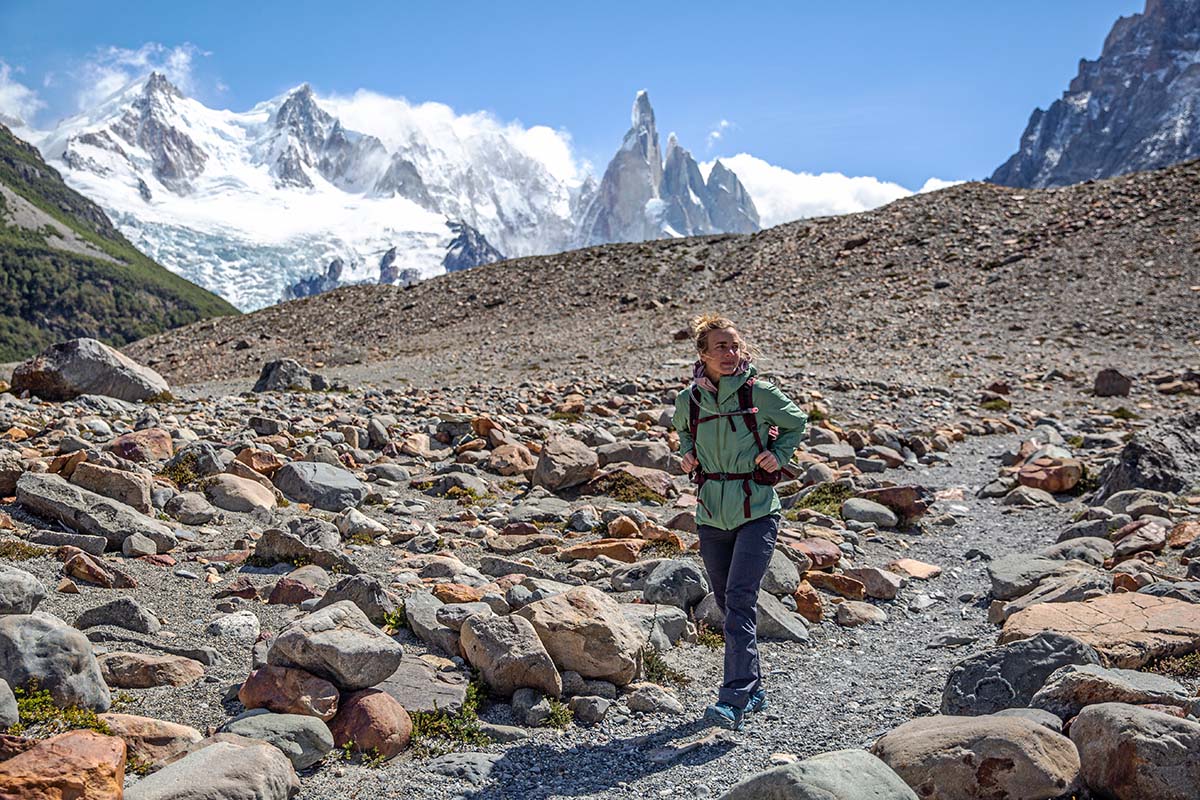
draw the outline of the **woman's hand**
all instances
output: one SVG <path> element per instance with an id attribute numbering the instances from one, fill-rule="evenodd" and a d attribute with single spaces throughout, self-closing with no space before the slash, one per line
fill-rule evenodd
<path id="1" fill-rule="evenodd" d="M 775 472 L 781 468 L 775 456 L 770 451 L 764 451 L 757 456 L 754 463 L 768 472 Z"/>
<path id="2" fill-rule="evenodd" d="M 698 460 L 694 453 L 695 452 L 689 452 L 682 457 L 682 469 L 685 474 L 690 473 L 698 466 Z"/>

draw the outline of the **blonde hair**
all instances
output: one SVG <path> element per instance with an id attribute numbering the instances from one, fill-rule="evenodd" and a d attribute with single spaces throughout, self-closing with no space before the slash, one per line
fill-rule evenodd
<path id="1" fill-rule="evenodd" d="M 709 334 L 716 330 L 730 329 L 734 331 L 739 347 L 739 353 L 742 358 L 753 359 L 759 355 L 757 349 L 747 342 L 732 320 L 715 313 L 707 313 L 694 317 L 690 322 L 690 327 L 694 343 L 698 353 L 706 352 Z"/>

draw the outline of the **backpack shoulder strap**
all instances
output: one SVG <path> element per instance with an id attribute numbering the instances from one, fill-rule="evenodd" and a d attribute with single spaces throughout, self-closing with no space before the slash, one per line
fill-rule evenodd
<path id="1" fill-rule="evenodd" d="M 765 450 L 757 425 L 757 409 L 754 404 L 753 397 L 754 378 L 749 378 L 738 388 L 738 400 L 743 413 L 743 420 L 747 427 L 753 434 L 759 453 Z"/>
<path id="2" fill-rule="evenodd" d="M 694 444 L 697 436 L 701 409 L 698 387 L 693 386 L 689 394 L 689 430 Z"/>

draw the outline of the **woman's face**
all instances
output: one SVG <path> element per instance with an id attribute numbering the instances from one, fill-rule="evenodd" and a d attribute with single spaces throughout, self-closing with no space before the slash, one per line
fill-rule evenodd
<path id="1" fill-rule="evenodd" d="M 742 358 L 741 349 L 741 341 L 736 330 L 732 328 L 724 328 L 711 331 L 707 334 L 706 349 L 699 354 L 707 372 L 720 376 L 731 375 L 735 373 Z"/>

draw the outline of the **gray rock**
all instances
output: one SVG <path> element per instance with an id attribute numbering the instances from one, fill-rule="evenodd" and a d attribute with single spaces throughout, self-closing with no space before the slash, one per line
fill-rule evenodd
<path id="1" fill-rule="evenodd" d="M 290 524 L 287 531 L 277 528 L 267 528 L 254 547 L 254 559 L 268 563 L 310 563 L 331 570 L 347 574 L 356 574 L 360 571 L 350 558 L 340 551 L 340 536 L 335 527 L 319 520 L 307 520 L 321 525 Z M 327 546 L 329 530 L 337 541 L 331 546 Z"/>
<path id="2" fill-rule="evenodd" d="M 960 662 L 950 672 L 942 697 L 941 710 L 943 714 L 962 716 L 990 714 L 1003 709 L 1026 706 L 1052 673 L 1065 665 L 1082 664 L 1099 665 L 1100 657 L 1092 647 L 1071 637 L 1052 632 L 1043 632 L 1035 636 L 981 652 Z"/>
<path id="3" fill-rule="evenodd" d="M 1057 559 L 1018 553 L 1014 553 L 996 559 L 989 563 L 988 571 L 991 582 L 993 596 L 1001 600 L 1011 600 L 1027 593 L 1049 576 L 1065 574 L 1073 569 L 1090 568 L 1085 564 L 1075 564 Z"/>
<path id="4" fill-rule="evenodd" d="M 321 375 L 311 372 L 294 359 L 283 359 L 265 363 L 252 390 L 253 392 L 286 391 L 323 391 L 328 389 L 328 382 Z"/>
<path id="5" fill-rule="evenodd" d="M 1105 541 L 1110 531 L 1114 530 L 1121 526 L 1110 519 L 1084 519 L 1070 525 L 1059 534 L 1057 541 L 1061 543 L 1066 543 L 1077 539 Z"/>
<path id="6" fill-rule="evenodd" d="M 476 753 L 449 753 L 430 760 L 425 767 L 432 772 L 477 786 L 484 784 L 490 777 L 495 763 L 502 758 L 502 754 Z"/>
<path id="7" fill-rule="evenodd" d="M 40 688 L 50 691 L 55 703 L 61 707 L 76 706 L 106 712 L 111 702 L 109 690 L 103 679 L 90 642 L 85 636 L 56 617 L 42 612 L 27 615 L 13 614 L 0 616 L 0 677 L 11 686 L 26 686 L 34 679 Z"/>
<path id="8" fill-rule="evenodd" d="M 501 695 L 513 694 L 516 706 L 516 692 L 534 690 L 554 696 L 562 694 L 562 681 L 552 659 L 530 621 L 516 615 L 506 617 L 473 616 L 464 623 L 461 633 L 461 646 L 465 659 L 479 671 L 490 687 Z"/>
<path id="9" fill-rule="evenodd" d="M 153 555 L 158 552 L 158 548 L 155 542 L 149 538 L 139 533 L 132 533 L 124 539 L 121 545 L 121 552 L 127 558 L 136 558 L 149 555 Z"/>
<path id="10" fill-rule="evenodd" d="M 78 533 L 104 537 L 112 549 L 119 548 L 124 539 L 131 534 L 140 533 L 155 541 L 176 542 L 172 530 L 167 526 L 123 504 L 73 485 L 56 474 L 26 472 L 17 482 L 16 501 L 28 511 L 38 516 L 58 522 Z"/>
<path id="11" fill-rule="evenodd" d="M 1008 708 L 995 712 L 994 716 L 1007 716 L 1020 717 L 1032 721 L 1060 734 L 1063 732 L 1063 720 L 1056 715 L 1042 709 L 1030 708 Z"/>
<path id="12" fill-rule="evenodd" d="M 694 562 L 688 559 L 666 559 L 659 563 L 646 578 L 643 594 L 646 603 L 671 605 L 686 611 L 702 599 L 710 590 L 704 570 Z"/>
<path id="13" fill-rule="evenodd" d="M 1003 498 L 1002 504 L 1006 506 L 1024 508 L 1035 508 L 1039 507 L 1050 508 L 1056 508 L 1058 504 L 1053 495 L 1043 490 L 1027 486 L 1017 486 Z"/>
<path id="14" fill-rule="evenodd" d="M 208 501 L 203 494 L 196 492 L 183 492 L 172 497 L 164 506 L 164 512 L 185 525 L 204 525 L 216 519 L 219 513 Z"/>
<path id="15" fill-rule="evenodd" d="M 918 800 L 918 796 L 900 777 L 878 758 L 864 750 L 847 749 L 823 753 L 805 760 L 771 769 L 746 779 L 721 796 L 721 800 Z"/>
<path id="16" fill-rule="evenodd" d="M 317 717 L 295 714 L 272 713 L 265 709 L 253 709 L 229 720 L 219 730 L 264 741 L 278 748 L 289 760 L 296 770 L 303 770 L 321 761 L 334 747 L 334 739 L 326 723 Z"/>
<path id="17" fill-rule="evenodd" d="M 595 696 L 580 695 L 571 697 L 568 704 L 573 716 L 573 720 L 578 723 L 595 724 L 602 722 L 613 702 L 611 699 Z"/>
<path id="18" fill-rule="evenodd" d="M 686 612 L 676 606 L 641 603 L 624 603 L 619 606 L 626 619 L 639 629 L 650 645 L 657 650 L 666 650 L 679 643 L 687 634 L 689 622 Z"/>
<path id="19" fill-rule="evenodd" d="M 1098 703 L 1115 702 L 1134 704 L 1159 704 L 1187 708 L 1189 701 L 1188 691 L 1181 684 L 1165 676 L 1126 669 L 1109 669 L 1095 664 L 1065 665 L 1048 677 L 1045 685 L 1030 699 L 1029 706 L 1049 711 L 1066 720 L 1078 714 L 1084 707 Z"/>
<path id="20" fill-rule="evenodd" d="M 796 565 L 778 547 L 773 552 L 766 572 L 760 584 L 761 590 L 777 596 L 789 596 L 794 594 L 800 583 L 800 574 Z"/>
<path id="21" fill-rule="evenodd" d="M 1095 395 L 1099 397 L 1128 397 L 1132 387 L 1132 379 L 1116 369 L 1107 368 L 1099 371 L 1095 377 L 1093 390 Z"/>
<path id="22" fill-rule="evenodd" d="M 0 614 L 31 614 L 46 597 L 47 593 L 40 580 L 28 572 L 8 565 L 0 564 Z"/>
<path id="23" fill-rule="evenodd" d="M 1033 589 L 1020 597 L 997 608 L 989 609 L 989 620 L 999 624 L 1015 614 L 1039 603 L 1061 603 L 1082 601 L 1102 596 L 1111 592 L 1112 577 L 1107 571 L 1090 567 L 1077 562 L 1064 562 L 1064 571 L 1046 577 Z"/>
<path id="24" fill-rule="evenodd" d="M 847 443 L 840 442 L 828 444 L 820 444 L 809 447 L 809 452 L 817 455 L 828 461 L 834 462 L 841 466 L 853 463 L 856 457 L 854 448 Z"/>
<path id="25" fill-rule="evenodd" d="M 427 591 L 417 591 L 407 597 L 404 604 L 407 621 L 414 634 L 426 644 L 437 648 L 449 656 L 460 656 L 460 634 L 437 619 L 438 610 L 445 604 Z"/>
<path id="26" fill-rule="evenodd" d="M 1070 737 L 1078 749 L 1084 782 L 1099 796 L 1119 798 L 1123 800 L 1194 800 L 1200 781 L 1200 723 L 1167 714 L 1122 703 L 1102 703 L 1085 707 L 1071 724 Z"/>
<path id="27" fill-rule="evenodd" d="M 166 462 L 163 470 L 168 474 L 177 476 L 184 486 L 202 478 L 218 475 L 224 472 L 225 465 L 217 448 L 212 443 L 201 441 L 193 441 L 185 445 Z"/>
<path id="28" fill-rule="evenodd" d="M 287 464 L 280 468 L 273 477 L 274 484 L 290 501 L 305 503 L 327 511 L 340 512 L 345 508 L 359 505 L 366 497 L 369 490 L 351 473 L 341 468 L 320 462 L 300 461 Z"/>
<path id="29" fill-rule="evenodd" d="M 288 625 L 275 638 L 268 653 L 268 664 L 300 668 L 331 681 L 341 689 L 348 691 L 370 687 L 384 680 L 394 673 L 402 660 L 402 649 L 398 644 L 373 625 L 358 607 L 348 601 L 342 601 L 312 613 Z"/>
<path id="30" fill-rule="evenodd" d="M 677 715 L 684 713 L 684 706 L 679 700 L 662 687 L 652 683 L 643 682 L 631 684 L 627 687 L 628 692 L 624 697 L 625 703 L 631 710 L 647 713 L 661 713 Z"/>
<path id="31" fill-rule="evenodd" d="M 667 560 L 660 558 L 641 561 L 619 567 L 614 570 L 610 579 L 613 590 L 617 592 L 642 591 L 645 587 L 646 579 L 657 566 Z"/>
<path id="32" fill-rule="evenodd" d="M 551 491 L 557 491 L 586 483 L 595 475 L 599 467 L 599 460 L 596 451 L 576 439 L 564 436 L 552 436 L 544 445 L 531 478 L 532 485 L 542 486 Z"/>
<path id="33" fill-rule="evenodd" d="M 52 402 L 67 401 L 86 394 L 110 397 L 132 402 L 146 400 L 169 393 L 168 383 L 154 370 L 138 364 L 123 354 L 92 338 L 79 338 L 53 345 L 15 368 L 12 375 L 12 392 L 19 394 L 27 390 L 33 395 Z"/>
<path id="34" fill-rule="evenodd" d="M 479 614 L 490 617 L 495 615 L 491 607 L 486 602 L 473 602 L 471 603 L 461 603 L 445 604 L 437 609 L 436 616 L 437 621 L 455 631 L 461 631 L 462 625 L 472 616 Z"/>
<path id="35" fill-rule="evenodd" d="M 221 740 L 207 739 L 193 746 L 189 754 L 138 781 L 125 790 L 125 800 L 287 800 L 300 792 L 300 782 L 291 761 L 276 747 L 260 740 L 248 739 L 231 734 L 219 734 Z"/>
<path id="36" fill-rule="evenodd" d="M 898 520 L 894 512 L 882 504 L 862 498 L 855 497 L 845 501 L 841 508 L 842 519 L 876 525 L 882 528 L 891 528 L 896 526 Z"/>
<path id="37" fill-rule="evenodd" d="M 757 635 L 762 638 L 779 639 L 787 641 L 802 642 L 807 641 L 809 637 L 808 631 L 801 617 L 786 607 L 776 597 L 760 591 L 757 606 Z"/>
<path id="38" fill-rule="evenodd" d="M 602 445 L 595 450 L 601 467 L 616 463 L 627 462 L 637 466 L 668 471 L 672 471 L 672 452 L 664 441 L 641 441 L 621 440 L 610 444 Z"/>
<path id="39" fill-rule="evenodd" d="M 1192 603 L 1200 603 L 1200 581 L 1193 580 L 1176 582 L 1162 581 L 1141 587 L 1138 592 L 1160 597 L 1168 597 Z"/>
<path id="40" fill-rule="evenodd" d="M 19 709 L 12 689 L 6 681 L 0 679 L 0 729 L 6 729 L 18 723 L 19 721 Z"/>
<path id="41" fill-rule="evenodd" d="M 437 669 L 420 658 L 403 659 L 393 674 L 373 687 L 390 695 L 408 712 L 423 712 L 427 713 L 444 712 L 455 715 L 463 708 L 469 684 L 469 677 L 463 671 L 455 669 Z"/>
<path id="42" fill-rule="evenodd" d="M 1200 411 L 1195 411 L 1162 422 L 1150 428 L 1138 431 L 1122 450 L 1120 455 L 1106 466 L 1100 476 L 1100 487 L 1092 500 L 1093 504 L 1104 502 L 1119 492 L 1130 489 L 1152 490 L 1170 493 L 1185 492 L 1200 484 Z"/>
<path id="43" fill-rule="evenodd" d="M 73 625 L 80 630 L 103 625 L 114 626 L 145 634 L 155 634 L 163 627 L 156 615 L 132 597 L 121 597 L 82 612 Z"/>
<path id="44" fill-rule="evenodd" d="M 1088 537 L 1066 539 L 1039 552 L 1043 557 L 1067 561 L 1072 560 L 1080 561 L 1097 567 L 1102 566 L 1107 559 L 1112 557 L 1114 550 L 1113 544 L 1105 538 Z"/>
<path id="45" fill-rule="evenodd" d="M 396 610 L 397 605 L 394 598 L 386 591 L 379 579 L 370 575 L 360 574 L 343 578 L 329 588 L 313 609 L 323 608 L 343 600 L 353 602 L 367 617 L 373 624 L 382 625 L 386 616 Z"/>
<path id="46" fill-rule="evenodd" d="M 548 699 L 542 692 L 528 688 L 520 688 L 513 693 L 511 706 L 514 718 L 521 724 L 527 727 L 539 727 L 548 720 L 552 712 Z"/>
<path id="47" fill-rule="evenodd" d="M 92 535 L 46 530 L 34 530 L 27 537 L 31 543 L 55 547 L 66 545 L 78 548 L 92 555 L 102 555 L 107 548 L 108 542 L 105 537 Z"/>

